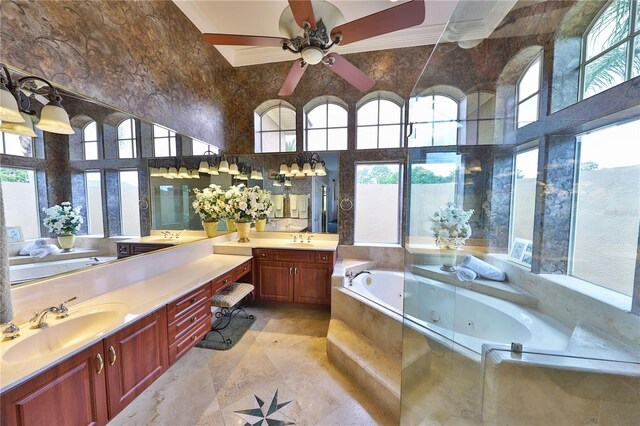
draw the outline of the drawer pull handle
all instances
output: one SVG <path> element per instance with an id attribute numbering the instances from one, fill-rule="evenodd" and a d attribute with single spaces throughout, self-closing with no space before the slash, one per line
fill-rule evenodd
<path id="1" fill-rule="evenodd" d="M 103 371 L 104 365 L 104 361 L 101 354 L 99 352 L 96 356 L 96 358 L 98 362 L 97 370 L 97 374 L 99 374 Z"/>
<path id="2" fill-rule="evenodd" d="M 225 285 L 228 281 L 228 279 L 224 279 L 223 282 Z"/>
<path id="3" fill-rule="evenodd" d="M 195 316 L 191 318 L 191 322 L 193 323 L 197 320 L 197 316 Z"/>
<path id="4" fill-rule="evenodd" d="M 293 275 L 293 268 L 290 267 L 289 269 L 290 273 L 290 275 Z"/>
<path id="5" fill-rule="evenodd" d="M 296 268 L 298 267 L 294 268 L 294 274 L 298 274 L 297 273 L 298 268 Z"/>
<path id="6" fill-rule="evenodd" d="M 196 302 L 197 301 L 197 297 L 193 297 L 190 299 L 190 303 L 192 303 L 192 304 Z"/>
<path id="7" fill-rule="evenodd" d="M 117 358 L 116 353 L 116 352 L 113 346 L 110 346 L 109 349 L 111 357 L 110 358 L 110 364 L 112 367 L 115 363 Z"/>

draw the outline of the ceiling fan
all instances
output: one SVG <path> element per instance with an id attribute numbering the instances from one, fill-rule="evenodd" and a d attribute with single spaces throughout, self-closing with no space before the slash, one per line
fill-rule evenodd
<path id="1" fill-rule="evenodd" d="M 278 96 L 287 96 L 292 94 L 309 65 L 315 65 L 321 62 L 353 86 L 363 92 L 370 90 L 376 82 L 336 52 L 330 52 L 331 48 L 337 45 L 344 45 L 421 24 L 425 18 L 425 0 L 412 0 L 376 13 L 346 23 L 343 15 L 337 7 L 326 1 L 296 0 L 288 0 L 289 6 L 281 13 L 279 25 L 282 37 L 203 33 L 204 40 L 215 45 L 229 45 L 279 47 L 300 56 L 294 63 L 279 92 Z"/>

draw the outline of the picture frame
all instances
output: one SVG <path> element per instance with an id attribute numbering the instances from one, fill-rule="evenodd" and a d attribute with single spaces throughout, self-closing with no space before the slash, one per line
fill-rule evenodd
<path id="1" fill-rule="evenodd" d="M 515 238 L 509 253 L 508 259 L 513 262 L 524 266 L 531 267 L 533 246 L 532 242 L 533 241 L 519 238 Z"/>
<path id="2" fill-rule="evenodd" d="M 24 239 L 22 231 L 21 226 L 9 226 L 6 228 L 7 232 L 7 242 L 10 243 L 16 242 L 20 242 L 24 241 Z"/>

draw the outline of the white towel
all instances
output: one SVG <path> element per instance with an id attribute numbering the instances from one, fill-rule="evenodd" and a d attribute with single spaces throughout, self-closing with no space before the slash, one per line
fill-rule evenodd
<path id="1" fill-rule="evenodd" d="M 284 216 L 284 210 L 283 206 L 284 204 L 283 195 L 277 194 L 279 195 L 273 195 L 274 209 L 274 215 L 277 219 Z"/>
<path id="2" fill-rule="evenodd" d="M 39 238 L 24 247 L 20 250 L 19 255 L 29 255 L 31 251 L 37 248 L 42 248 L 46 246 L 47 246 L 47 240 L 43 238 Z"/>
<path id="3" fill-rule="evenodd" d="M 298 218 L 299 216 L 298 203 L 298 196 L 294 194 L 290 194 L 292 195 L 289 195 L 290 205 L 290 217 L 293 218 Z"/>
<path id="4" fill-rule="evenodd" d="M 273 197 L 270 193 L 269 196 L 269 200 L 271 201 L 272 205 L 272 207 L 269 213 L 268 214 L 268 218 L 274 218 L 274 214 L 273 201 Z"/>
<path id="5" fill-rule="evenodd" d="M 470 255 L 465 255 L 462 261 L 461 266 L 465 267 L 474 271 L 480 276 L 487 279 L 498 281 L 505 281 L 506 277 L 505 273 L 501 270 L 475 257 Z"/>
<path id="6" fill-rule="evenodd" d="M 36 248 L 32 250 L 29 252 L 29 256 L 33 257 L 34 258 L 42 258 L 50 254 L 55 254 L 59 252 L 61 250 L 55 245 L 50 244 L 52 245 L 45 245 L 44 247 Z"/>
<path id="7" fill-rule="evenodd" d="M 468 268 L 464 267 L 458 267 L 457 271 L 456 269 L 456 274 L 457 278 L 461 281 L 472 281 L 476 279 L 478 275 L 476 272 Z"/>
<path id="8" fill-rule="evenodd" d="M 300 218 L 304 218 L 308 217 L 308 199 L 306 195 L 301 195 L 303 196 L 298 197 L 298 206 L 299 216 Z"/>

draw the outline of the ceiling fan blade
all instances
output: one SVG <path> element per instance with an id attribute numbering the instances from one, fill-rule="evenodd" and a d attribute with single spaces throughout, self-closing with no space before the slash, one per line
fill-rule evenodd
<path id="1" fill-rule="evenodd" d="M 285 80 L 278 94 L 280 96 L 288 96 L 292 94 L 305 72 L 308 66 L 305 62 L 303 65 L 302 59 L 297 59 L 293 64 L 290 71 Z"/>
<path id="2" fill-rule="evenodd" d="M 216 45 L 227 45 L 250 46 L 281 47 L 287 40 L 281 37 L 258 36 L 246 35 L 220 34 L 204 33 L 203 37 L 206 42 Z"/>
<path id="3" fill-rule="evenodd" d="M 289 0 L 288 2 L 295 19 L 298 25 L 302 28 L 304 28 L 304 21 L 309 22 L 312 30 L 316 28 L 316 21 L 315 19 L 311 1 L 309 0 Z"/>
<path id="4" fill-rule="evenodd" d="M 367 92 L 375 85 L 375 81 L 340 55 L 334 52 L 325 57 L 333 59 L 333 64 L 327 66 L 346 81 L 362 92 Z"/>
<path id="5" fill-rule="evenodd" d="M 343 37 L 339 45 L 344 45 L 373 37 L 403 29 L 422 24 L 425 18 L 425 4 L 424 0 L 411 0 L 390 8 L 341 25 L 335 28 L 330 32 L 332 41 L 337 33 Z"/>

